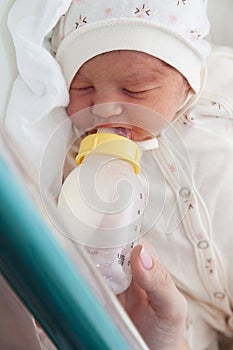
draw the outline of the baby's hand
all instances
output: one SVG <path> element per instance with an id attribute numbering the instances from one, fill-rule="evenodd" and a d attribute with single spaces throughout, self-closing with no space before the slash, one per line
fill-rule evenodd
<path id="1" fill-rule="evenodd" d="M 177 289 L 170 275 L 156 257 L 154 249 L 147 243 L 143 241 L 143 246 L 139 245 L 134 248 L 131 257 L 131 264 L 133 279 L 129 288 L 123 293 L 117 296 L 150 349 L 157 350 L 184 350 L 188 348 L 183 339 L 185 324 L 187 313 L 187 303 L 184 297 Z"/>

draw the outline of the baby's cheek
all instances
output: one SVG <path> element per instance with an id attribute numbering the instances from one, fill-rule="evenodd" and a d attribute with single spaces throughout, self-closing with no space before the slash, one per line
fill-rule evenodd
<path id="1" fill-rule="evenodd" d="M 85 108 L 85 105 L 82 100 L 82 97 L 78 96 L 77 97 L 75 93 L 70 93 L 69 96 L 69 103 L 66 108 L 67 114 L 70 116 Z"/>
<path id="2" fill-rule="evenodd" d="M 183 86 L 178 89 L 174 89 L 170 95 L 169 99 L 167 99 L 166 108 L 166 110 L 164 116 L 166 116 L 166 119 L 171 120 L 174 118 L 177 112 L 185 102 L 186 99 L 188 94 L 185 92 Z"/>
<path id="3" fill-rule="evenodd" d="M 176 105 L 177 103 L 174 98 L 168 95 L 164 94 L 157 98 L 155 99 L 154 103 L 153 103 L 149 106 L 148 107 L 153 110 L 169 122 L 170 121 L 172 121 L 175 115 L 177 110 Z"/>

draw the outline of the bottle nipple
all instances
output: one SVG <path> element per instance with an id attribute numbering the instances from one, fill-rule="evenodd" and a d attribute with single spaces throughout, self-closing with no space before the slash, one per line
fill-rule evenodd
<path id="1" fill-rule="evenodd" d="M 132 130 L 127 128 L 121 127 L 111 127 L 113 128 L 107 127 L 102 127 L 97 129 L 97 133 L 105 133 L 114 134 L 125 137 L 126 138 L 131 140 L 132 138 Z"/>

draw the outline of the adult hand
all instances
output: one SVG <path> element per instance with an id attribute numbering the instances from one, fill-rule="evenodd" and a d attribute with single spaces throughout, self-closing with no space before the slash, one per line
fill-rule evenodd
<path id="1" fill-rule="evenodd" d="M 118 296 L 121 303 L 145 341 L 151 350 L 182 350 L 189 349 L 183 338 L 187 313 L 187 304 L 185 298 L 177 289 L 170 275 L 165 268 L 156 257 L 155 249 L 144 241 L 143 246 L 139 245 L 134 248 L 131 256 L 132 282 L 129 288 Z"/>

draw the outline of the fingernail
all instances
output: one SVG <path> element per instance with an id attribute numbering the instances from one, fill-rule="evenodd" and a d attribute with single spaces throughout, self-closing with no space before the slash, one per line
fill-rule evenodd
<path id="1" fill-rule="evenodd" d="M 153 261 L 150 254 L 149 253 L 144 247 L 143 245 L 140 253 L 140 256 L 141 262 L 143 266 L 146 270 L 150 270 L 153 266 Z"/>

